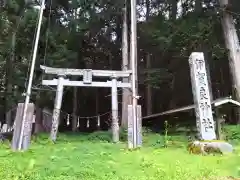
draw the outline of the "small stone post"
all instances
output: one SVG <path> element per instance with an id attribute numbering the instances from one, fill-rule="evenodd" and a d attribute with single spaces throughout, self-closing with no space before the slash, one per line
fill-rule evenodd
<path id="1" fill-rule="evenodd" d="M 33 118 L 34 112 L 34 105 L 33 103 L 29 103 L 27 109 L 27 111 L 25 123 L 23 127 L 23 135 L 22 139 L 21 150 L 26 150 L 29 148 L 31 139 L 32 127 Z M 14 150 L 18 150 L 18 148 L 20 137 L 22 124 L 23 118 L 23 111 L 24 105 L 23 103 L 19 103 L 18 106 L 15 120 L 15 124 L 14 129 L 12 143 L 12 149 Z"/>
<path id="2" fill-rule="evenodd" d="M 128 148 L 131 149 L 133 148 L 133 140 L 134 136 L 136 137 L 137 141 L 137 147 L 141 147 L 142 145 L 142 116 L 141 107 L 139 104 L 137 107 L 137 123 L 136 128 L 137 128 L 134 132 L 133 128 L 132 117 L 133 116 L 132 105 L 128 105 Z M 133 133 L 135 132 L 136 134 L 134 135 Z"/>

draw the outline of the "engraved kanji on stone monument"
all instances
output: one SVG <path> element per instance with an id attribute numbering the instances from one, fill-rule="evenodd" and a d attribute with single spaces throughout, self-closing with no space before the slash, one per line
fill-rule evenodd
<path id="1" fill-rule="evenodd" d="M 193 53 L 192 53 L 189 59 L 190 69 L 191 73 L 192 93 L 193 91 L 194 102 L 196 106 L 195 111 L 198 131 L 200 134 L 201 139 L 206 140 L 211 140 L 216 139 L 216 137 L 213 118 L 212 111 L 210 95 L 208 84 L 208 79 L 205 65 L 204 54 L 200 52 L 195 52 Z"/>

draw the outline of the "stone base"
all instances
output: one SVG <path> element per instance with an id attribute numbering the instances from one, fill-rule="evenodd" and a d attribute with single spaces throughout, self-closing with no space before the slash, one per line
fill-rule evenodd
<path id="1" fill-rule="evenodd" d="M 197 154 L 204 154 L 202 155 L 211 154 L 225 154 L 232 153 L 233 151 L 233 146 L 227 142 L 223 141 L 214 140 L 212 141 L 195 141 L 191 142 L 188 146 L 188 150 L 190 153 Z"/>

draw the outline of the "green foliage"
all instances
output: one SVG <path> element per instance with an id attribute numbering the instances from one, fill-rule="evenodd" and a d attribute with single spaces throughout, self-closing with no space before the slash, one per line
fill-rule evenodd
<path id="1" fill-rule="evenodd" d="M 196 21 L 194 14 L 188 13 L 190 14 L 186 16 L 181 18 L 174 22 L 164 20 L 160 22 L 158 18 L 153 20 L 147 28 L 151 31 L 146 31 L 149 35 L 157 44 L 159 49 L 164 49 L 164 51 L 169 51 L 173 50 L 175 52 L 179 52 L 181 57 L 187 57 L 191 51 L 204 51 L 205 49 L 212 54 L 217 55 L 220 59 L 224 54 L 223 52 L 224 48 L 218 44 L 221 43 L 221 39 L 217 38 L 223 33 L 217 29 L 221 27 L 219 23 L 218 17 L 208 16 L 197 17 L 198 20 Z M 214 35 L 217 33 L 219 36 Z"/>
<path id="2" fill-rule="evenodd" d="M 84 59 L 91 59 L 93 61 L 98 58 L 105 62 L 106 57 L 101 58 L 101 55 L 105 56 L 105 51 L 102 49 L 107 49 L 108 52 L 110 46 L 112 49 L 112 42 L 108 42 L 105 37 L 110 35 L 113 30 L 109 22 L 111 22 L 115 25 L 121 14 L 123 4 L 122 1 L 111 1 L 111 4 L 107 1 L 101 1 L 99 2 L 94 0 L 88 1 L 83 0 L 81 1 L 52 1 L 51 12 L 50 9 L 50 1 L 46 1 L 46 9 L 43 20 L 39 45 L 39 49 L 37 59 L 37 70 L 40 64 L 44 64 L 49 66 L 62 67 L 75 67 L 84 68 L 85 64 Z M 23 98 L 20 94 L 25 90 L 24 86 L 28 75 L 28 71 L 32 53 L 32 49 L 38 16 L 38 11 L 29 6 L 26 6 L 24 0 L 14 0 L 12 1 L 7 1 L 7 3 L 0 13 L 0 69 L 2 73 L 0 80 L 0 88 L 4 89 L 5 77 L 4 75 L 5 71 L 4 66 L 10 57 L 11 49 L 12 51 L 11 38 L 12 34 L 16 31 L 17 35 L 17 40 L 15 50 L 16 57 L 13 66 L 13 82 L 10 84 L 17 86 L 13 102 L 17 102 Z M 42 105 L 48 106 L 49 102 L 48 99 L 51 99 L 52 95 L 51 93 L 41 92 L 41 97 Z M 40 84 L 41 77 L 37 74 L 34 78 L 34 85 Z M 31 100 L 35 101 L 39 94 L 34 94 Z M 102 39 L 96 45 L 96 39 Z M 12 94 L 8 96 L 10 100 L 13 96 Z M 106 35 L 104 28 L 108 29 Z M 74 14 L 79 10 L 78 15 Z"/>
<path id="3" fill-rule="evenodd" d="M 240 140 L 240 127 L 239 125 L 235 126 L 237 125 L 233 125 L 231 126 L 224 126 L 223 128 L 223 132 L 226 139 L 226 140 L 235 141 L 235 142 Z"/>
<path id="4" fill-rule="evenodd" d="M 160 88 L 161 84 L 166 83 L 167 81 L 167 83 L 172 81 L 172 75 L 167 69 L 155 68 L 156 69 L 150 68 L 152 69 L 146 69 L 145 72 L 145 82 L 146 84 L 150 84 L 153 88 Z"/>
<path id="5" fill-rule="evenodd" d="M 73 67 L 84 68 L 87 63 L 95 68 L 102 69 L 109 69 L 117 67 L 121 68 L 122 14 L 122 8 L 125 2 L 114 0 L 110 1 L 106 0 L 99 1 L 95 0 L 81 0 L 65 1 L 62 0 L 58 1 L 52 1 L 51 12 L 50 9 L 50 1 L 46 1 L 46 7 L 43 20 L 36 66 L 39 71 L 39 64 L 58 67 Z M 222 35 L 220 19 L 216 9 L 212 8 L 213 1 L 204 2 L 204 13 L 196 15 L 193 11 L 192 1 L 187 1 L 182 5 L 183 11 L 174 22 L 165 15 L 169 13 L 170 5 L 168 1 L 150 1 L 152 9 L 148 21 L 138 22 L 138 35 L 139 59 L 145 59 L 146 53 L 150 53 L 152 57 L 152 68 L 148 69 L 140 69 L 144 84 L 150 84 L 153 88 L 157 88 L 167 94 L 170 88 L 178 90 L 174 81 L 176 77 L 187 76 L 181 72 L 177 73 L 182 67 L 184 72 L 188 72 L 188 66 L 185 62 L 192 51 L 206 51 L 211 57 L 209 58 L 218 60 L 226 56 Z M 14 97 L 9 97 L 15 103 L 23 99 L 21 95 L 25 88 L 24 86 L 26 82 L 32 51 L 32 47 L 37 20 L 38 15 L 38 11 L 26 5 L 24 0 L 10 0 L 0 13 L 0 77 L 0 90 L 5 91 L 5 64 L 10 57 L 11 49 L 11 40 L 12 34 L 16 31 L 17 35 L 17 39 L 15 51 L 16 57 L 13 66 L 13 80 L 12 85 L 17 87 L 14 93 Z M 41 98 L 37 98 L 39 94 L 34 93 L 32 100 L 35 101 L 41 99 L 42 105 L 49 106 L 49 99 L 53 100 L 52 93 L 41 92 Z M 34 78 L 35 85 L 40 84 L 41 77 L 37 74 Z M 1 93 L 0 98 L 4 98 L 4 93 Z M 146 8 L 141 5 L 141 8 Z"/>
<path id="6" fill-rule="evenodd" d="M 212 178 L 216 180 L 229 176 L 237 176 L 237 171 L 239 163 L 237 154 L 222 157 L 220 156 L 192 156 L 186 150 L 186 141 L 183 141 L 184 137 L 176 136 L 172 136 L 171 140 L 177 143 L 167 148 L 162 148 L 156 145 L 157 142 L 162 141 L 165 137 L 143 130 L 149 133 L 144 133 L 144 147 L 135 151 L 130 151 L 126 149 L 126 143 L 112 144 L 102 140 L 110 133 L 99 132 L 94 135 L 88 134 L 84 135 L 80 134 L 61 134 L 56 144 L 50 143 L 46 134 L 36 137 L 29 151 L 23 153 L 13 152 L 5 145 L 0 147 L 0 154 L 1 158 L 0 165 L 0 178 L 6 180 L 56 180 L 74 179 L 72 180 L 83 179 L 90 180 L 97 179 L 102 180 L 109 179 L 146 180 L 144 179 L 181 180 L 189 180 L 194 179 L 199 180 Z M 177 141 L 185 146 L 178 148 Z M 93 140 L 88 139 L 94 136 Z"/>
<path id="7" fill-rule="evenodd" d="M 112 132 L 110 131 L 106 132 L 101 131 L 97 132 L 92 133 L 85 138 L 88 139 L 90 141 L 96 141 L 107 142 L 111 142 L 112 140 Z M 126 142 L 127 138 L 127 131 L 123 129 L 120 129 L 120 131 L 119 135 L 120 141 L 125 142 Z"/>

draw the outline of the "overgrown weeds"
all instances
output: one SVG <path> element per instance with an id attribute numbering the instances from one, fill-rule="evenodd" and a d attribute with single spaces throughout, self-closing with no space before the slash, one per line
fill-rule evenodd
<path id="1" fill-rule="evenodd" d="M 22 153 L 12 152 L 5 144 L 1 146 L 0 151 L 1 160 L 0 163 L 0 179 L 7 180 L 67 180 L 65 179 L 77 180 L 81 179 L 88 180 L 155 180 L 188 180 L 197 179 L 195 180 L 209 179 L 216 177 L 240 176 L 239 155 L 240 151 L 236 151 L 234 154 L 227 156 L 204 156 L 191 155 L 186 151 L 187 138 L 181 135 L 175 136 L 168 133 L 164 135 L 154 133 L 147 129 L 143 129 L 143 147 L 135 151 L 129 151 L 126 146 L 127 132 L 121 129 L 121 143 L 115 144 L 111 144 L 111 132 L 97 132 L 90 134 L 72 134 L 74 133 L 62 134 L 59 136 L 56 144 L 51 143 L 48 139 L 48 135 L 44 134 L 35 138 L 29 151 Z M 166 148 L 166 137 L 168 142 Z"/>

